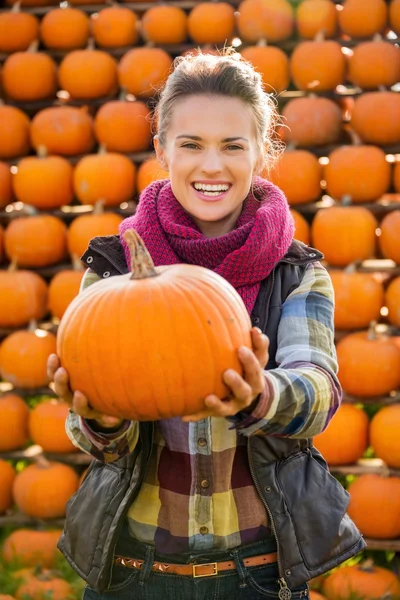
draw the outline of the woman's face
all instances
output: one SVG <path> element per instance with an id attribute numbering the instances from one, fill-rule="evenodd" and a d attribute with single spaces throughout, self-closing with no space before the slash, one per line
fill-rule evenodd
<path id="1" fill-rule="evenodd" d="M 156 138 L 155 144 L 158 157 L 163 166 L 168 169 L 173 193 L 181 205 L 193 218 L 205 235 L 216 236 L 233 229 L 242 207 L 243 202 L 251 187 L 253 177 L 258 171 L 261 164 L 261 157 L 256 140 L 254 118 L 250 108 L 239 99 L 221 96 L 208 97 L 201 95 L 184 98 L 175 104 L 166 136 L 165 146 L 161 147 Z"/>

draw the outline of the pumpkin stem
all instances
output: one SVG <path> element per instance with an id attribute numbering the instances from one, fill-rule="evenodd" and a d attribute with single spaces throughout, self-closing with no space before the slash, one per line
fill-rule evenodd
<path id="1" fill-rule="evenodd" d="M 367 335 L 367 339 L 372 341 L 377 339 L 377 335 L 376 328 L 377 322 L 375 321 L 371 321 L 371 323 L 370 323 Z"/>
<path id="2" fill-rule="evenodd" d="M 17 13 L 21 12 L 21 0 L 18 0 L 20 1 L 14 3 L 10 11 L 10 13 L 14 14 Z"/>
<path id="3" fill-rule="evenodd" d="M 9 273 L 10 272 L 15 272 L 17 269 L 18 271 L 18 260 L 16 256 L 14 256 L 11 261 L 7 269 Z"/>
<path id="4" fill-rule="evenodd" d="M 131 257 L 131 280 L 138 279 L 142 279 L 150 277 L 159 276 L 156 270 L 152 259 L 140 235 L 133 229 L 130 229 L 125 232 L 123 236 L 129 248 Z"/>
<path id="5" fill-rule="evenodd" d="M 33 41 L 32 41 L 27 50 L 27 52 L 31 53 L 35 53 L 38 52 L 40 40 L 35 40 Z"/>
<path id="6" fill-rule="evenodd" d="M 39 454 L 33 458 L 34 461 L 40 469 L 41 468 L 46 469 L 50 467 L 51 465 L 50 461 L 42 454 Z"/>
<path id="7" fill-rule="evenodd" d="M 265 38 L 261 38 L 257 43 L 257 47 L 266 47 L 268 44 L 266 39 Z"/>
<path id="8" fill-rule="evenodd" d="M 325 29 L 320 29 L 316 34 L 313 41 L 318 42 L 326 41 L 325 40 Z"/>
<path id="9" fill-rule="evenodd" d="M 340 203 L 341 206 L 351 206 L 352 204 L 352 196 L 348 194 L 342 196 Z"/>
<path id="10" fill-rule="evenodd" d="M 35 332 L 38 327 L 37 320 L 35 319 L 31 319 L 29 322 L 28 327 L 28 331 L 31 332 Z"/>
<path id="11" fill-rule="evenodd" d="M 126 101 L 127 92 L 126 88 L 122 87 L 121 88 L 120 93 L 118 99 L 120 101 Z"/>
<path id="12" fill-rule="evenodd" d="M 104 199 L 101 199 L 97 200 L 94 206 L 92 213 L 94 215 L 103 214 L 104 212 L 104 206 L 105 202 Z"/>
<path id="13" fill-rule="evenodd" d="M 350 127 L 348 129 L 348 133 L 350 137 L 351 141 L 351 143 L 353 146 L 357 146 L 362 145 L 363 142 L 362 141 L 359 135 Z"/>
<path id="14" fill-rule="evenodd" d="M 46 146 L 44 145 L 39 145 L 37 149 L 37 156 L 40 158 L 46 158 L 48 155 L 48 151 Z"/>
<path id="15" fill-rule="evenodd" d="M 370 558 L 361 563 L 359 566 L 362 571 L 371 572 L 373 571 L 374 567 L 374 561 Z"/>
<path id="16" fill-rule="evenodd" d="M 86 50 L 95 50 L 95 41 L 93 37 L 90 37 L 88 40 L 87 47 L 86 45 Z"/>
<path id="17" fill-rule="evenodd" d="M 361 265 L 362 261 L 354 261 L 347 266 L 345 267 L 344 272 L 350 274 L 357 272 L 359 266 Z"/>
<path id="18" fill-rule="evenodd" d="M 107 154 L 107 149 L 105 144 L 100 144 L 97 152 L 99 155 L 103 155 Z"/>

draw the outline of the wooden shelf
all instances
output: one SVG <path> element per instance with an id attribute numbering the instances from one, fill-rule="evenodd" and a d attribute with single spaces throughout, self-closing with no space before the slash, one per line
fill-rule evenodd
<path id="1" fill-rule="evenodd" d="M 367 545 L 367 550 L 374 550 L 392 552 L 400 552 L 400 539 L 386 540 L 380 540 L 376 539 L 364 538 Z"/>
<path id="2" fill-rule="evenodd" d="M 13 526 L 23 527 L 58 528 L 62 529 L 64 525 L 64 518 L 52 519 L 48 519 L 48 520 L 30 517 L 21 513 L 16 513 L 0 516 L 0 527 Z"/>
<path id="3" fill-rule="evenodd" d="M 353 396 L 346 393 L 343 394 L 343 402 L 347 403 L 358 404 L 373 404 L 388 405 L 398 403 L 400 402 L 400 390 L 391 395 L 385 396 L 364 397 Z"/>
<path id="4" fill-rule="evenodd" d="M 354 475 L 356 476 L 366 474 L 374 474 L 395 476 L 400 478 L 400 469 L 389 468 L 381 459 L 375 458 L 370 459 L 361 459 L 355 464 L 335 466 L 329 466 L 330 472 L 333 474 L 348 475 Z"/>
<path id="5" fill-rule="evenodd" d="M 87 465 L 91 463 L 94 457 L 80 451 L 64 454 L 43 452 L 43 450 L 39 445 L 34 445 L 27 448 L 7 453 L 0 453 L 0 458 L 8 460 L 33 460 L 39 456 L 43 456 L 50 461 L 61 462 L 78 466 L 81 465 Z"/>

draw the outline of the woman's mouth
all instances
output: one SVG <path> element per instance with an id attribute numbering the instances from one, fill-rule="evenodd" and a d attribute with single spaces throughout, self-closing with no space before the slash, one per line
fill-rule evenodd
<path id="1" fill-rule="evenodd" d="M 210 200 L 218 200 L 224 197 L 231 187 L 231 184 L 227 183 L 211 183 L 195 182 L 191 184 L 198 196 L 209 201 Z"/>

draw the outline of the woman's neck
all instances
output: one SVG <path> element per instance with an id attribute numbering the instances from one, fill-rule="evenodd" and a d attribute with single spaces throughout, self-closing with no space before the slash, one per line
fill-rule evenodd
<path id="1" fill-rule="evenodd" d="M 234 230 L 238 219 L 242 211 L 243 205 L 238 206 L 235 211 L 229 214 L 224 218 L 220 220 L 216 221 L 202 221 L 191 215 L 191 217 L 205 237 L 209 238 L 213 238 L 220 237 Z"/>

